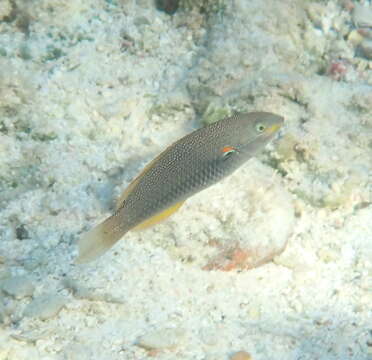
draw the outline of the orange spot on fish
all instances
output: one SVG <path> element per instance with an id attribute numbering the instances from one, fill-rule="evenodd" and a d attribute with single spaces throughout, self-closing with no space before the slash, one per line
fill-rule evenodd
<path id="1" fill-rule="evenodd" d="M 223 153 L 232 152 L 230 151 L 235 151 L 235 148 L 234 148 L 230 146 L 227 146 L 223 148 L 222 151 Z"/>

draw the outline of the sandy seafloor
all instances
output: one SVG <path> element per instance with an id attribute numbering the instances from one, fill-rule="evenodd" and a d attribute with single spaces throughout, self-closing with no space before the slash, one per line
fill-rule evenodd
<path id="1" fill-rule="evenodd" d="M 245 351 L 255 360 L 372 359 L 372 4 L 367 1 L 304 1 L 244 0 L 207 2 L 205 6 L 183 7 L 172 16 L 156 10 L 152 0 L 42 0 L 36 1 L 0 0 L 0 360 L 46 359 L 189 359 L 212 360 L 232 358 L 237 351 Z M 143 166 L 170 143 L 191 130 L 236 111 L 275 111 L 287 120 L 281 135 L 259 156 L 223 182 L 193 197 L 169 220 L 147 231 L 128 234 L 115 248 L 92 264 L 74 266 L 79 236 L 110 213 L 116 198 Z M 246 254 L 253 264 L 256 256 L 275 259 L 254 269 L 246 269 Z M 237 255 L 224 253 L 231 242 L 244 248 Z"/>

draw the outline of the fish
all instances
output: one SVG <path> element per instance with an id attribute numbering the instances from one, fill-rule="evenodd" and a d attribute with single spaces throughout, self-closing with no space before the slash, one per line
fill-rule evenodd
<path id="1" fill-rule="evenodd" d="M 106 252 L 130 230 L 142 230 L 163 221 L 177 211 L 188 198 L 220 181 L 234 172 L 251 158 L 263 149 L 275 136 L 285 121 L 282 116 L 267 112 L 252 112 L 250 113 L 238 113 L 196 130 L 183 137 L 168 147 L 149 163 L 128 186 L 118 200 L 116 208 L 112 215 L 101 223 L 84 234 L 78 241 L 79 254 L 75 262 L 80 264 L 92 261 Z"/>

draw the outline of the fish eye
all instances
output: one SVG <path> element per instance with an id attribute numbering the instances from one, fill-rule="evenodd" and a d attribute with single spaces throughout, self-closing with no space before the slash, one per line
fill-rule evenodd
<path id="1" fill-rule="evenodd" d="M 257 123 L 256 126 L 256 131 L 260 133 L 262 133 L 266 128 L 266 126 L 265 125 L 261 123 Z"/>

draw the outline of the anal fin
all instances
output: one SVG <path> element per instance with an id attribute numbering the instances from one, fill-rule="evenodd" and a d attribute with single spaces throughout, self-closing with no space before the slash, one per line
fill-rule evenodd
<path id="1" fill-rule="evenodd" d="M 142 230 L 157 224 L 163 221 L 179 210 L 179 208 L 183 205 L 184 201 L 183 201 L 173 205 L 165 210 L 155 215 L 141 223 L 132 229 L 133 230 L 135 231 Z"/>

